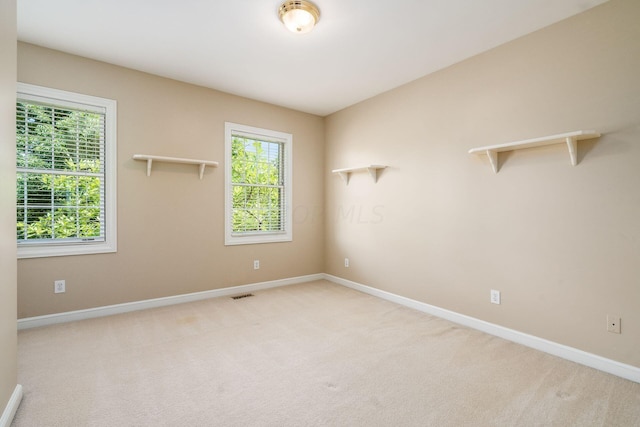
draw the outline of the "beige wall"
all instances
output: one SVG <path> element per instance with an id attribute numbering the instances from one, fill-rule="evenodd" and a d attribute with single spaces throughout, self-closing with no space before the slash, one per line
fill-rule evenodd
<path id="1" fill-rule="evenodd" d="M 0 417 L 5 409 L 8 401 L 16 386 L 17 381 L 16 324 L 16 284 L 15 209 L 15 109 L 16 53 L 16 0 L 0 0 L 0 7 Z"/>
<path id="2" fill-rule="evenodd" d="M 326 118 L 326 170 L 377 163 L 389 165 L 375 185 L 367 174 L 354 174 L 346 187 L 339 177 L 326 174 L 326 272 L 401 295 L 636 366 L 640 366 L 640 30 L 640 3 L 636 0 L 613 0 L 599 7 L 337 113 Z M 579 164 L 572 168 L 566 146 L 553 146 L 500 154 L 500 173 L 494 174 L 486 157 L 466 154 L 471 148 L 583 129 L 602 131 L 602 138 L 578 143 Z M 605 332 L 606 314 L 622 316 L 622 335 Z M 502 305 L 489 304 L 490 289 L 502 291 Z M 351 267 L 344 268 L 344 257 L 350 257 Z"/>
<path id="3" fill-rule="evenodd" d="M 18 45 L 18 81 L 114 99 L 118 102 L 118 253 L 112 254 L 18 260 L 18 314 L 21 318 L 246 284 L 323 272 L 323 223 L 322 219 L 324 126 L 322 118 L 123 68 L 27 44 Z M 227 121 L 293 133 L 294 179 L 294 242 L 286 243 L 224 247 L 224 125 Z M 146 177 L 146 163 L 131 160 L 136 153 L 216 160 L 220 162 L 220 168 L 207 168 L 203 180 L 199 180 L 196 165 L 154 164 L 151 176 Z M 53 280 L 66 279 L 66 294 L 53 294 Z M 253 270 L 254 259 L 260 259 L 260 270 Z"/>

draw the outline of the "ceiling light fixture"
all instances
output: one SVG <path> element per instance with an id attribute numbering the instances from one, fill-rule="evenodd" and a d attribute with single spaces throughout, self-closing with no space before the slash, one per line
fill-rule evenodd
<path id="1" fill-rule="evenodd" d="M 283 2 L 279 9 L 279 16 L 286 28 L 295 33 L 302 34 L 310 32 L 318 21 L 320 16 L 319 10 L 314 4 L 309 1 L 303 0 L 290 0 Z"/>

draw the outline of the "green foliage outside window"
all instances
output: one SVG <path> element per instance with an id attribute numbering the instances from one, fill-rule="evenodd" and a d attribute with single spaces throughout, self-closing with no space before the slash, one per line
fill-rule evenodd
<path id="1" fill-rule="evenodd" d="M 101 114 L 37 104 L 28 102 L 18 102 L 16 126 L 17 158 L 17 240 L 22 241 L 41 239 L 93 239 L 103 235 L 101 216 L 103 167 L 101 149 L 104 133 L 103 118 Z"/>
<path id="2" fill-rule="evenodd" d="M 232 142 L 232 192 L 233 198 L 232 213 L 232 232 L 237 233 L 266 232 L 275 232 L 283 230 L 283 199 L 284 195 L 282 158 L 283 148 L 282 143 L 257 140 L 233 135 Z"/>

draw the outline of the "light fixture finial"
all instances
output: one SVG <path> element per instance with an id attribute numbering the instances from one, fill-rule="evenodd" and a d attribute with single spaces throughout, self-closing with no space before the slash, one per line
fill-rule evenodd
<path id="1" fill-rule="evenodd" d="M 279 16 L 286 28 L 295 33 L 302 34 L 310 32 L 318 21 L 320 16 L 319 10 L 312 2 L 305 0 L 290 0 L 283 2 L 279 9 Z"/>

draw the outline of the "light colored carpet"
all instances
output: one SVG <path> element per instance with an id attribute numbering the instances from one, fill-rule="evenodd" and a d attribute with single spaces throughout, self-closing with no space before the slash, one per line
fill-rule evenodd
<path id="1" fill-rule="evenodd" d="M 324 281 L 254 292 L 255 296 L 238 300 L 223 298 L 21 331 L 19 335 L 19 382 L 24 386 L 24 398 L 13 423 L 14 427 L 54 426 L 640 426 L 640 385 L 497 338 L 456 324 Z"/>

